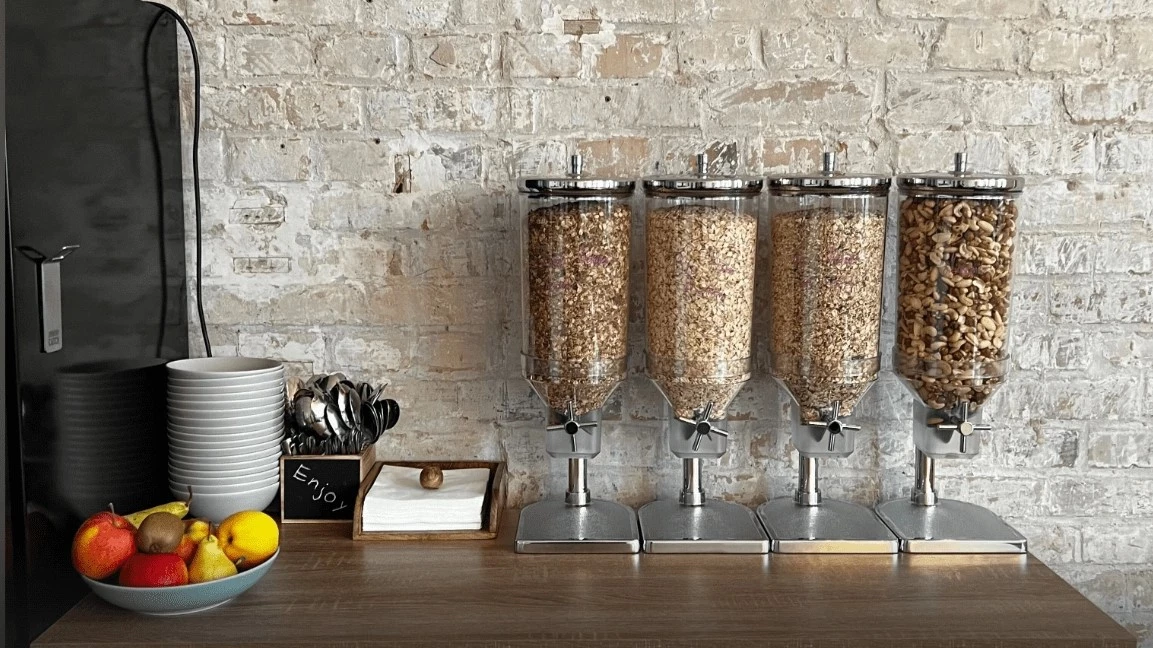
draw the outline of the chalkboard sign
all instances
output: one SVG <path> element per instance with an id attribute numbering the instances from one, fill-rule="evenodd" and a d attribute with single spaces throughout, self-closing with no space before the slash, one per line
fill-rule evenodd
<path id="1" fill-rule="evenodd" d="M 281 522 L 307 522 L 352 521 L 359 486 L 364 476 L 375 461 L 374 447 L 370 446 L 360 455 L 302 455 L 281 457 Z"/>

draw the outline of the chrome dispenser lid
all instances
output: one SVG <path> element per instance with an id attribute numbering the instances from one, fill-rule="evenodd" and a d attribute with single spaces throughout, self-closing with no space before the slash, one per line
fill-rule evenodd
<path id="1" fill-rule="evenodd" d="M 900 188 L 911 193 L 934 192 L 954 193 L 967 195 L 974 194 L 990 194 L 1019 193 L 1023 191 L 1025 182 L 1023 177 L 991 174 L 977 174 L 968 169 L 967 153 L 956 153 L 954 157 L 954 170 L 950 173 L 911 174 L 898 176 L 897 181 Z"/>
<path id="2" fill-rule="evenodd" d="M 642 181 L 646 195 L 673 196 L 754 196 L 760 193 L 763 187 L 763 181 L 760 177 L 719 175 L 709 175 L 708 158 L 706 154 L 698 154 L 697 159 L 697 175 L 679 176 L 664 176 L 647 178 Z"/>
<path id="3" fill-rule="evenodd" d="M 769 190 L 773 195 L 814 193 L 821 194 L 863 194 L 886 195 L 891 185 L 891 178 L 887 176 L 868 174 L 847 174 L 836 171 L 836 152 L 825 152 L 823 156 L 822 171 L 815 175 L 796 175 L 769 177 Z"/>
<path id="4" fill-rule="evenodd" d="M 627 195 L 633 193 L 636 185 L 635 180 L 612 178 L 604 178 L 584 177 L 583 172 L 583 157 L 578 154 L 570 157 L 570 172 L 566 176 L 546 178 L 525 178 L 518 181 L 519 192 L 545 196 L 551 195 L 566 196 Z"/>

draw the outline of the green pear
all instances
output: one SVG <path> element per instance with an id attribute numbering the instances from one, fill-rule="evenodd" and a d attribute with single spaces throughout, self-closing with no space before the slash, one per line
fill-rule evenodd
<path id="1" fill-rule="evenodd" d="M 221 548 L 215 535 L 210 535 L 201 540 L 188 570 L 190 583 L 199 583 L 222 579 L 239 573 L 237 567 L 228 557 Z"/>

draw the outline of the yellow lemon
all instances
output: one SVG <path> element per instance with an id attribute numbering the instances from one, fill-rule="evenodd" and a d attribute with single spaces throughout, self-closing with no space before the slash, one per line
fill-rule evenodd
<path id="1" fill-rule="evenodd" d="M 238 564 L 241 570 L 248 569 L 260 564 L 272 556 L 277 550 L 279 539 L 279 528 L 274 519 L 261 511 L 243 511 L 231 515 L 218 525 L 216 533 L 220 547 L 231 561 L 243 560 Z"/>

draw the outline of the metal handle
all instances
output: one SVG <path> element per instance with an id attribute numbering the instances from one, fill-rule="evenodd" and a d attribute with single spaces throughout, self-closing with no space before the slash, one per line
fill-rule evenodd
<path id="1" fill-rule="evenodd" d="M 679 421 L 692 425 L 695 436 L 692 448 L 695 452 L 698 448 L 702 437 L 707 437 L 711 440 L 714 433 L 724 437 L 729 437 L 729 432 L 713 426 L 709 421 L 713 407 L 713 402 L 710 401 L 695 419 L 678 418 Z"/>
<path id="2" fill-rule="evenodd" d="M 61 263 L 65 258 L 81 247 L 77 245 L 66 245 L 53 255 L 44 254 L 32 246 L 22 245 L 15 248 L 27 258 L 37 264 L 37 280 L 39 316 L 41 327 L 41 349 L 43 353 L 51 353 L 61 350 L 63 346 L 62 332 Z"/>
<path id="3" fill-rule="evenodd" d="M 596 422 L 591 422 L 581 423 L 577 421 L 574 408 L 574 403 L 570 401 L 565 415 L 567 420 L 559 425 L 546 426 L 546 430 L 551 431 L 562 430 L 570 435 L 570 439 L 572 444 L 572 451 L 576 453 L 577 447 L 576 434 L 582 430 L 591 435 L 593 434 L 592 429 L 596 427 Z"/>
<path id="4" fill-rule="evenodd" d="M 837 437 L 847 431 L 860 431 L 860 426 L 849 424 L 840 420 L 840 401 L 834 401 L 825 418 L 827 420 L 805 422 L 806 426 L 818 427 L 825 429 L 829 437 L 829 444 L 828 449 L 830 452 L 834 451 Z"/>
<path id="5" fill-rule="evenodd" d="M 950 439 L 952 434 L 960 434 L 959 450 L 963 455 L 965 451 L 967 438 L 977 431 L 988 431 L 992 429 L 992 425 L 969 422 L 969 403 L 964 403 L 961 407 L 961 411 L 960 422 L 947 424 L 943 423 L 935 426 L 937 430 L 950 433 Z"/>

